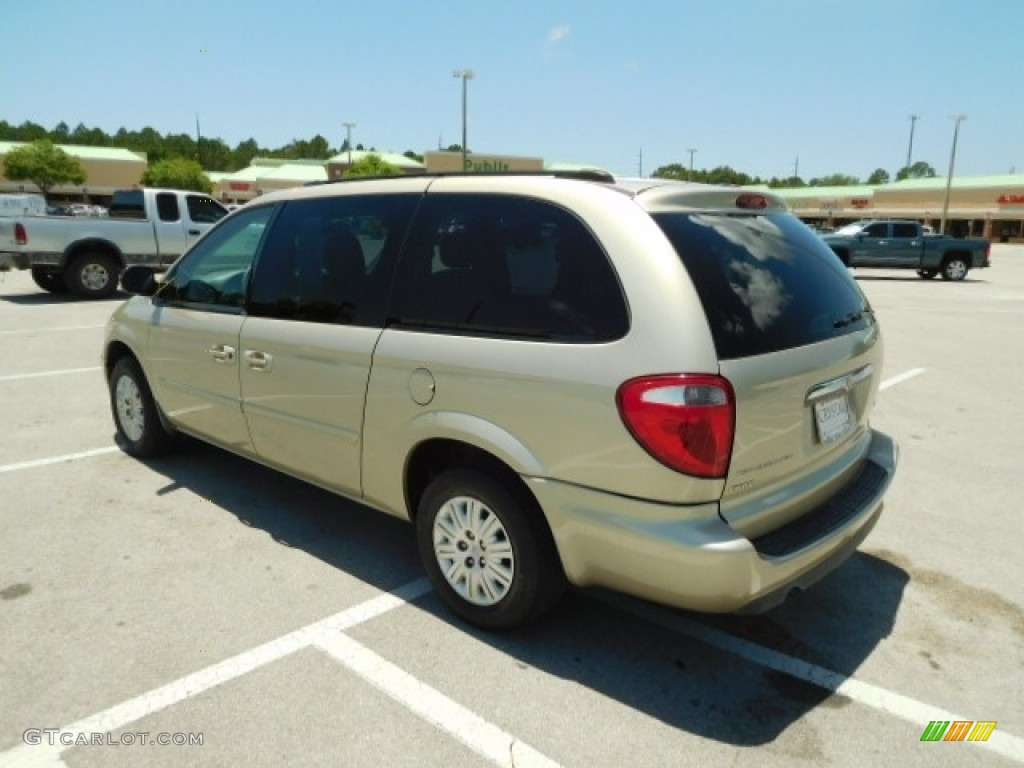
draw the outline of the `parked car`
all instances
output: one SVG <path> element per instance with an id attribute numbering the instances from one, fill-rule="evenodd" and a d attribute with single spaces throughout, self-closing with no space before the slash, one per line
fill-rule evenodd
<path id="1" fill-rule="evenodd" d="M 166 268 L 219 219 L 227 215 L 227 210 L 207 195 L 184 191 L 147 188 L 114 191 L 109 209 L 78 204 L 70 207 L 70 217 L 53 216 L 0 218 L 0 270 L 31 269 L 33 280 L 44 290 L 61 293 L 69 291 L 81 298 L 92 299 L 108 298 L 116 291 L 119 272 L 129 264 L 149 264 Z"/>
<path id="2" fill-rule="evenodd" d="M 888 220 L 884 221 L 867 220 L 850 223 L 831 234 L 823 235 L 824 241 L 847 267 L 859 267 L 913 269 L 924 279 L 931 279 L 940 274 L 944 280 L 961 281 L 970 270 L 989 267 L 991 243 L 983 239 L 955 238 L 937 234 L 915 221 Z"/>
<path id="3" fill-rule="evenodd" d="M 124 451 L 141 458 L 161 453 L 184 432 L 413 523 L 424 566 L 441 597 L 463 619 L 484 628 L 510 628 L 535 619 L 556 603 L 566 584 L 603 586 L 667 604 L 704 611 L 766 610 L 846 560 L 875 524 L 896 465 L 897 445 L 869 424 L 882 370 L 883 343 L 875 316 L 857 284 L 823 243 L 770 194 L 657 180 L 613 180 L 603 173 L 402 177 L 354 180 L 293 189 L 264 196 L 228 216 L 161 278 L 148 267 L 128 267 L 122 286 L 136 295 L 112 314 L 103 350 L 114 422 Z"/>

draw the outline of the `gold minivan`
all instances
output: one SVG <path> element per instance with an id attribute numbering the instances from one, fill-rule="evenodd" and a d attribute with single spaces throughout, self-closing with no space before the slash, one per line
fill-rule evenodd
<path id="1" fill-rule="evenodd" d="M 168 449 L 180 431 L 414 523 L 424 567 L 442 598 L 460 618 L 483 628 L 509 628 L 533 620 L 555 604 L 567 584 L 605 587 L 682 608 L 713 612 L 765 610 L 820 578 L 850 555 L 877 521 L 896 463 L 897 445 L 869 424 L 882 366 L 883 341 L 871 307 L 849 273 L 824 243 L 768 192 L 649 179 L 628 180 L 587 173 L 429 175 L 345 181 L 281 191 L 258 199 L 224 219 L 160 278 L 143 266 L 126 270 L 122 285 L 133 296 L 110 317 L 103 349 L 113 415 L 124 451 L 143 458 Z"/>

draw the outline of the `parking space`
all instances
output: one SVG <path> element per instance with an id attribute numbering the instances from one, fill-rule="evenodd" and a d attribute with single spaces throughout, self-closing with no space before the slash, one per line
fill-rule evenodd
<path id="1" fill-rule="evenodd" d="M 425 585 L 409 526 L 198 442 L 162 459 L 140 463 L 116 449 L 99 359 L 104 320 L 120 300 L 80 304 L 40 293 L 26 273 L 0 273 L 0 652 L 0 766 L 344 765 L 349 766 L 566 766 L 809 765 L 1006 766 L 1024 763 L 1024 561 L 1019 552 L 1024 403 L 1019 394 L 1024 346 L 1024 246 L 995 245 L 992 269 L 971 273 L 963 284 L 921 280 L 911 273 L 859 270 L 856 275 L 880 317 L 888 353 L 874 423 L 900 440 L 902 462 L 878 526 L 851 561 L 814 588 L 766 615 L 710 617 L 651 606 L 598 591 L 573 591 L 550 618 L 524 632 L 488 635 L 455 622 Z M 920 742 L 931 720 L 998 721 L 987 742 Z"/>

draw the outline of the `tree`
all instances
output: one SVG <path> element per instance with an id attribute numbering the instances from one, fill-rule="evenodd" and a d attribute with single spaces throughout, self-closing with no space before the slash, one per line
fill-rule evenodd
<path id="1" fill-rule="evenodd" d="M 830 175 L 818 178 L 811 179 L 808 186 L 851 186 L 861 184 L 857 177 L 839 173 L 835 173 Z"/>
<path id="2" fill-rule="evenodd" d="M 67 153 L 47 139 L 40 139 L 8 152 L 4 159 L 4 174 L 8 180 L 28 180 L 34 183 L 45 197 L 53 187 L 64 184 L 81 185 L 86 179 L 86 173 L 79 159 Z"/>
<path id="3" fill-rule="evenodd" d="M 693 180 L 713 184 L 726 184 L 742 186 L 760 184 L 760 179 L 735 170 L 728 166 L 719 166 L 708 171 L 695 171 Z"/>
<path id="4" fill-rule="evenodd" d="M 253 159 L 261 153 L 262 151 L 255 139 L 250 138 L 237 144 L 232 153 L 231 164 L 229 170 L 238 170 L 248 167 Z"/>
<path id="5" fill-rule="evenodd" d="M 191 159 L 176 157 L 160 161 L 151 166 L 143 175 L 141 180 L 143 185 L 154 187 L 162 187 L 210 193 L 214 190 L 209 178 L 204 172 L 199 163 Z"/>
<path id="6" fill-rule="evenodd" d="M 343 175 L 345 178 L 375 176 L 401 175 L 402 171 L 396 166 L 383 160 L 379 155 L 374 154 L 370 154 L 355 162 Z"/>
<path id="7" fill-rule="evenodd" d="M 809 186 L 803 179 L 798 176 L 791 176 L 786 178 L 780 179 L 774 177 L 768 182 L 768 186 L 772 188 L 778 188 L 782 189 L 793 188 L 803 188 Z"/>
<path id="8" fill-rule="evenodd" d="M 924 161 L 918 161 L 897 171 L 896 178 L 897 181 L 908 179 L 931 178 L 937 176 L 934 168 Z"/>
<path id="9" fill-rule="evenodd" d="M 873 185 L 882 185 L 890 183 L 891 178 L 888 172 L 881 168 L 877 168 L 866 180 L 866 184 Z"/>
<path id="10" fill-rule="evenodd" d="M 688 171 L 681 163 L 674 163 L 657 168 L 652 175 L 655 178 L 660 178 L 682 180 L 687 180 L 689 175 Z"/>

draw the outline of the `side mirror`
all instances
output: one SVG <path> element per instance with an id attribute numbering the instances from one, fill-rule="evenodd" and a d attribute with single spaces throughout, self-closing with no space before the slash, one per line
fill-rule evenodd
<path id="1" fill-rule="evenodd" d="M 152 267 L 141 265 L 132 265 L 125 269 L 121 277 L 121 287 L 125 292 L 136 295 L 153 296 L 159 287 L 155 277 L 155 271 Z"/>

